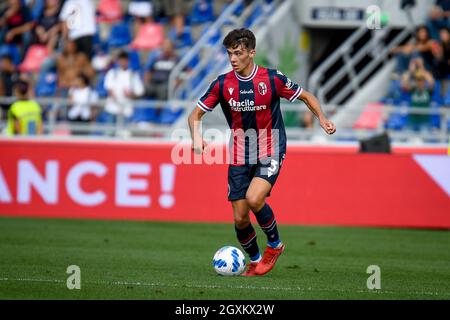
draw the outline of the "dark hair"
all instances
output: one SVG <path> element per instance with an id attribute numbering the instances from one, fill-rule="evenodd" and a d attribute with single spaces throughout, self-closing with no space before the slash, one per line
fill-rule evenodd
<path id="1" fill-rule="evenodd" d="M 128 59 L 129 57 L 128 53 L 125 51 L 120 51 L 117 56 L 118 59 Z"/>
<path id="2" fill-rule="evenodd" d="M 450 28 L 447 26 L 441 26 L 439 29 L 439 31 L 443 31 L 444 30 L 450 33 Z"/>
<path id="3" fill-rule="evenodd" d="M 19 92 L 19 94 L 23 96 L 27 94 L 28 93 L 28 89 L 29 87 L 28 82 L 27 82 L 23 80 L 18 80 L 14 85 L 15 89 Z"/>
<path id="4" fill-rule="evenodd" d="M 250 50 L 255 49 L 256 45 L 256 40 L 255 36 L 252 31 L 248 30 L 250 29 L 240 28 L 242 29 L 235 29 L 229 32 L 223 41 L 223 46 L 228 49 L 229 48 L 235 48 L 241 45 L 247 49 L 248 50 Z"/>
<path id="5" fill-rule="evenodd" d="M 7 60 L 11 62 L 13 62 L 13 58 L 10 54 L 6 53 L 6 54 L 1 55 L 0 58 L 1 59 Z"/>
<path id="6" fill-rule="evenodd" d="M 416 28 L 415 33 L 415 37 L 417 41 L 418 39 L 418 34 L 421 29 L 422 31 L 422 29 L 426 31 L 427 35 L 427 39 L 430 39 L 431 38 L 429 28 L 425 25 L 420 25 Z"/>
<path id="7" fill-rule="evenodd" d="M 85 85 L 89 86 L 90 82 L 90 79 L 83 73 L 79 73 L 78 75 L 78 79 L 79 77 L 83 82 Z"/>

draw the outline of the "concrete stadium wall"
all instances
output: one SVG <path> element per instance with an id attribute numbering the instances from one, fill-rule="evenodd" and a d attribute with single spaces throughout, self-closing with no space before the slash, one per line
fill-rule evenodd
<path id="1" fill-rule="evenodd" d="M 392 0 L 388 1 L 382 0 L 348 0 L 344 1 L 334 0 L 290 0 L 295 4 L 295 8 L 300 22 L 303 26 L 323 28 L 340 27 L 344 28 L 355 27 L 359 27 L 361 23 L 365 23 L 367 7 L 375 5 L 378 6 L 382 14 L 387 14 L 389 18 L 389 24 L 394 27 L 404 27 L 408 25 L 408 18 L 405 12 L 400 8 L 401 0 Z M 416 5 L 411 11 L 413 21 L 417 24 L 423 23 L 429 14 L 434 1 L 422 0 L 417 0 Z"/>
<path id="2" fill-rule="evenodd" d="M 11 216 L 178 221 L 232 222 L 231 206 L 227 201 L 227 165 L 187 164 L 174 165 L 170 157 L 174 145 L 133 142 L 100 142 L 72 141 L 0 140 L 0 215 Z M 450 228 L 450 159 L 444 148 L 422 150 L 394 148 L 394 154 L 358 154 L 357 148 L 298 147 L 290 146 L 277 183 L 268 202 L 276 213 L 278 222 L 282 224 L 444 228 Z M 183 146 L 188 149 L 187 158 L 192 159 L 188 144 Z M 423 151 L 429 154 L 417 155 Z"/>

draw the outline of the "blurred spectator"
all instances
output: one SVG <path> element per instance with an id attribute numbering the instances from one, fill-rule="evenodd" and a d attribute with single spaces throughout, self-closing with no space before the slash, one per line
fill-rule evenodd
<path id="1" fill-rule="evenodd" d="M 26 81 L 19 80 L 14 86 L 14 91 L 17 101 L 12 104 L 8 112 L 8 120 L 7 135 L 29 135 L 42 134 L 42 123 L 41 108 L 39 104 L 28 98 L 29 86 Z"/>
<path id="2" fill-rule="evenodd" d="M 185 23 L 185 18 L 191 11 L 193 5 L 192 0 L 166 0 L 162 3 L 165 15 L 170 18 L 170 22 L 172 26 L 176 28 L 177 35 L 182 36 L 184 31 Z"/>
<path id="3" fill-rule="evenodd" d="M 133 33 L 132 31 L 133 36 L 136 36 L 141 26 L 146 23 L 153 22 L 153 5 L 151 0 L 132 0 L 129 4 L 128 8 L 128 12 L 131 17 L 133 17 Z"/>
<path id="4" fill-rule="evenodd" d="M 144 76 L 144 80 L 146 89 L 146 94 L 150 97 L 159 100 L 167 100 L 168 96 L 168 86 L 170 73 L 179 60 L 179 58 L 174 49 L 173 42 L 166 38 L 161 49 L 152 53 L 149 57 L 146 67 L 146 71 Z"/>
<path id="5" fill-rule="evenodd" d="M 117 115 L 121 114 L 127 118 L 131 116 L 133 112 L 133 106 L 132 99 L 138 98 L 144 94 L 144 87 L 141 79 L 138 73 L 130 69 L 129 64 L 128 52 L 121 51 L 117 58 L 118 66 L 109 70 L 106 75 L 104 85 L 108 92 L 108 95 L 103 116 L 104 121 L 108 123 L 113 123 L 117 121 Z"/>
<path id="6" fill-rule="evenodd" d="M 108 49 L 100 46 L 96 51 L 96 53 L 92 59 L 92 65 L 95 71 L 100 72 L 106 72 L 109 68 L 111 64 L 112 60 L 111 56 L 109 53 Z"/>
<path id="7" fill-rule="evenodd" d="M 43 11 L 37 20 L 37 24 L 35 30 L 35 37 L 37 43 L 47 45 L 48 50 L 50 54 L 52 53 L 55 48 L 58 41 L 61 29 L 61 25 L 59 19 L 60 9 L 60 0 L 45 0 L 45 6 Z"/>
<path id="8" fill-rule="evenodd" d="M 0 43 L 14 44 L 23 46 L 22 56 L 30 42 L 30 32 L 33 27 L 33 23 L 31 13 L 27 6 L 24 5 L 21 0 L 8 0 L 8 6 L 0 12 Z"/>
<path id="9" fill-rule="evenodd" d="M 440 29 L 444 27 L 450 27 L 449 17 L 450 19 L 450 0 L 435 0 L 435 3 L 431 11 L 430 17 L 427 23 L 427 26 L 433 39 L 438 39 L 439 35 L 438 34 Z"/>
<path id="10" fill-rule="evenodd" d="M 64 46 L 62 53 L 57 56 L 56 60 L 56 64 L 58 79 L 58 90 L 61 96 L 67 96 L 68 90 L 78 75 L 83 72 L 87 76 L 92 79 L 95 75 L 95 71 L 92 66 L 88 58 L 85 53 L 81 52 L 77 52 L 76 45 L 74 41 L 67 41 Z"/>
<path id="11" fill-rule="evenodd" d="M 412 60 L 408 71 L 403 74 L 402 79 L 402 89 L 411 94 L 411 107 L 418 108 L 424 108 L 429 109 L 431 106 L 432 94 L 434 87 L 434 79 L 431 73 L 425 69 L 422 59 L 418 58 Z M 423 131 L 429 127 L 430 123 L 430 115 L 426 114 L 418 114 L 410 113 L 408 116 L 408 126 L 415 131 Z"/>
<path id="12" fill-rule="evenodd" d="M 90 60 L 93 55 L 93 40 L 96 33 L 95 8 L 91 0 L 66 0 L 61 10 L 60 18 L 63 22 L 63 31 L 64 39 L 75 40 L 78 52 L 84 52 Z"/>
<path id="13" fill-rule="evenodd" d="M 18 81 L 18 74 L 15 66 L 10 56 L 7 55 L 0 58 L 0 96 L 13 96 L 13 88 L 14 82 Z M 6 113 L 9 108 L 9 104 L 2 102 L 0 105 L 0 119 L 2 119 L 4 113 L 6 116 Z"/>
<path id="14" fill-rule="evenodd" d="M 422 25 L 416 29 L 415 38 L 415 42 L 406 44 L 402 46 L 395 47 L 392 52 L 397 54 L 397 71 L 400 75 L 407 70 L 411 58 L 415 58 L 419 56 L 424 60 L 426 70 L 435 71 L 435 58 L 438 54 L 438 49 L 437 42 L 432 39 L 431 38 L 427 27 Z"/>
<path id="15" fill-rule="evenodd" d="M 149 17 L 145 18 L 140 18 L 139 21 L 140 21 L 137 25 L 137 32 L 135 37 L 129 47 L 136 50 L 152 50 L 161 46 L 163 42 L 164 38 L 164 29 L 162 24 L 154 22 L 152 18 Z"/>
<path id="16" fill-rule="evenodd" d="M 450 29 L 447 27 L 442 27 L 439 32 L 439 39 L 440 49 L 438 57 L 438 68 L 439 72 L 438 79 L 445 79 L 449 76 L 450 72 Z"/>
<path id="17" fill-rule="evenodd" d="M 76 124 L 86 124 L 90 122 L 94 117 L 93 106 L 98 102 L 98 98 L 97 94 L 89 85 L 89 78 L 83 74 L 79 74 L 75 79 L 73 86 L 69 89 L 69 99 L 71 107 L 68 113 L 68 119 L 72 122 Z M 86 131 L 81 131 L 76 129 L 72 131 L 72 134 L 82 134 Z"/>

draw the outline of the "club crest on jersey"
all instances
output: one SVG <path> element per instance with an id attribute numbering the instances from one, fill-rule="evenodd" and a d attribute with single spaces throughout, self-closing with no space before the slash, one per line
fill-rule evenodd
<path id="1" fill-rule="evenodd" d="M 228 88 L 229 94 L 232 95 L 233 94 L 234 88 Z"/>
<path id="2" fill-rule="evenodd" d="M 258 86 L 258 90 L 261 95 L 265 95 L 267 92 L 267 87 L 265 83 L 263 82 L 259 82 Z"/>

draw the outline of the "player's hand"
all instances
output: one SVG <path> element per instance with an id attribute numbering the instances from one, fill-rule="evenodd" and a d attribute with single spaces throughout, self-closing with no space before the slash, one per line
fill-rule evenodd
<path id="1" fill-rule="evenodd" d="M 200 154 L 204 152 L 207 146 L 207 143 L 202 139 L 197 140 L 199 141 L 194 141 L 194 143 L 192 145 L 192 149 L 196 154 Z"/>
<path id="2" fill-rule="evenodd" d="M 323 129 L 326 133 L 330 135 L 336 132 L 336 127 L 334 123 L 329 120 L 325 118 L 321 118 L 323 119 L 320 119 L 320 124 Z"/>

